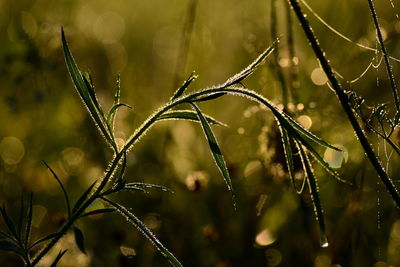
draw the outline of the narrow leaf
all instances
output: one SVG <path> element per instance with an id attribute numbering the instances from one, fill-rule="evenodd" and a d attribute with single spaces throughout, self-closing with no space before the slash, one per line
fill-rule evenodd
<path id="1" fill-rule="evenodd" d="M 17 231 L 15 225 L 15 224 L 9 215 L 7 214 L 6 207 L 3 205 L 4 206 L 0 208 L 0 211 L 5 222 L 10 232 L 14 237 L 18 239 Z"/>
<path id="2" fill-rule="evenodd" d="M 127 209 L 119 204 L 110 200 L 106 198 L 101 198 L 112 206 L 116 208 L 119 213 L 120 213 L 133 225 L 150 241 L 152 242 L 161 253 L 164 257 L 166 257 L 173 266 L 178 267 L 183 267 L 182 265 L 175 257 L 172 253 L 168 251 L 166 247 L 162 244 L 145 224 L 140 220 L 131 212 Z"/>
<path id="3" fill-rule="evenodd" d="M 94 182 L 93 182 L 81 196 L 77 201 L 72 210 L 72 212 L 73 212 L 79 208 L 81 204 L 85 201 L 87 197 L 93 188 L 97 181 L 96 181 Z"/>
<path id="4" fill-rule="evenodd" d="M 170 111 L 163 113 L 159 118 L 158 116 L 157 120 L 187 120 L 191 121 L 200 122 L 198 118 L 197 113 L 191 110 L 178 110 L 174 111 Z M 206 115 L 204 115 L 207 120 L 209 124 L 214 124 L 222 126 L 227 126 L 227 125 L 223 123 L 216 120 L 210 116 Z"/>
<path id="5" fill-rule="evenodd" d="M 231 181 L 229 173 L 224 159 L 216 139 L 209 124 L 207 120 L 200 110 L 197 106 L 196 104 L 191 103 L 197 114 L 208 142 L 210 148 L 214 159 L 218 168 L 223 176 L 224 179 L 231 194 L 234 207 L 236 208 L 235 198 Z"/>
<path id="6" fill-rule="evenodd" d="M 59 253 L 53 262 L 50 266 L 51 267 L 56 267 L 58 263 L 67 251 L 69 249 L 65 249 L 65 250 L 59 252 Z"/>
<path id="7" fill-rule="evenodd" d="M 282 112 L 277 108 L 275 106 L 271 105 L 271 110 L 275 116 L 280 122 L 284 121 L 286 122 L 285 126 L 286 130 L 287 128 L 291 128 L 297 131 L 308 138 L 320 145 L 337 151 L 341 151 L 340 149 L 331 145 L 325 141 L 315 135 L 306 129 L 295 120 L 293 118 Z"/>
<path id="8" fill-rule="evenodd" d="M 314 176 L 309 158 L 300 143 L 296 142 L 299 150 L 301 159 L 302 159 L 303 165 L 304 170 L 307 176 L 307 179 L 314 207 L 316 217 L 319 224 L 320 236 L 320 243 L 321 247 L 328 247 L 328 242 L 325 229 L 325 225 L 323 211 L 322 206 L 320 201 L 318 185 Z"/>
<path id="9" fill-rule="evenodd" d="M 75 225 L 74 224 L 73 228 L 75 239 L 75 241 L 78 247 L 82 253 L 86 254 L 86 252 L 84 244 L 84 236 L 82 230 Z"/>
<path id="10" fill-rule="evenodd" d="M 116 105 L 115 103 L 108 113 L 107 118 L 107 123 L 109 127 L 113 128 L 115 115 L 118 108 L 119 108 L 123 106 L 128 107 L 126 108 L 132 109 L 132 107 L 130 105 L 122 103 L 117 103 Z"/>
<path id="11" fill-rule="evenodd" d="M 65 59 L 71 77 L 73 81 L 74 85 L 78 92 L 81 98 L 98 127 L 103 136 L 105 137 L 106 141 L 116 149 L 116 144 L 114 143 L 105 121 L 104 115 L 99 106 L 95 97 L 93 94 L 91 85 L 88 80 L 84 78 L 77 66 L 68 46 L 63 29 L 61 30 L 62 37 L 62 41 Z"/>
<path id="12" fill-rule="evenodd" d="M 24 216 L 24 203 L 23 196 L 21 196 L 21 200 L 19 216 L 17 228 L 18 237 L 21 238 L 22 226 L 23 226 Z"/>
<path id="13" fill-rule="evenodd" d="M 239 83 L 253 73 L 259 65 L 263 62 L 266 57 L 272 53 L 272 52 L 276 47 L 279 40 L 277 39 L 274 43 L 263 52 L 260 56 L 244 69 L 240 72 L 229 78 L 223 85 L 226 87 Z"/>
<path id="14" fill-rule="evenodd" d="M 80 214 L 80 218 L 89 216 L 94 215 L 108 213 L 116 211 L 116 209 L 114 208 L 104 208 L 95 210 L 85 213 L 84 212 L 81 216 Z"/>
<path id="15" fill-rule="evenodd" d="M 111 112 L 111 110 L 110 110 L 107 116 L 107 122 L 109 129 L 115 139 L 114 133 L 115 121 L 116 112 L 117 108 L 116 107 L 114 112 Z M 113 107 L 119 104 L 120 104 L 121 89 L 121 85 L 120 76 L 119 73 L 117 77 L 117 82 L 116 91 L 115 91 Z"/>
<path id="16" fill-rule="evenodd" d="M 104 114 L 102 110 L 98 101 L 98 99 L 94 89 L 94 87 L 91 76 L 88 72 L 85 72 L 82 74 L 82 78 L 85 84 L 89 94 L 90 98 L 90 99 L 93 103 L 95 107 L 102 117 L 104 118 Z"/>
<path id="17" fill-rule="evenodd" d="M 291 180 L 293 188 L 298 192 L 296 188 L 296 186 L 294 174 L 294 167 L 292 151 L 289 137 L 286 130 L 280 125 L 279 124 L 279 129 L 281 133 L 282 139 L 287 168 L 288 170 L 289 176 Z"/>
<path id="18" fill-rule="evenodd" d="M 48 164 L 44 161 L 42 161 L 44 165 L 48 168 L 59 185 L 63 193 L 65 200 L 67 209 L 68 217 L 70 217 L 71 213 L 70 203 L 69 199 L 68 194 L 64 186 L 61 181 L 56 174 Z"/>
<path id="19" fill-rule="evenodd" d="M 291 128 L 287 127 L 288 132 L 292 137 L 292 138 L 296 140 L 304 146 L 324 169 L 336 179 L 341 182 L 352 186 L 351 182 L 342 179 L 336 171 L 330 167 L 328 163 L 324 161 L 324 160 L 314 148 L 297 132 Z M 287 124 L 283 120 L 282 125 Z"/>
<path id="20" fill-rule="evenodd" d="M 172 95 L 171 101 L 174 100 L 182 95 L 184 92 L 193 81 L 198 78 L 198 76 L 194 74 L 196 73 L 193 71 L 187 80 L 183 83 L 181 87 L 177 89 L 173 96 Z"/>

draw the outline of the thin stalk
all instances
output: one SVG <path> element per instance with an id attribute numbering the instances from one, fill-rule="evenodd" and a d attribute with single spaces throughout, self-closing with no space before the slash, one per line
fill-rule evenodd
<path id="1" fill-rule="evenodd" d="M 289 99 L 288 94 L 288 88 L 283 71 L 283 70 L 279 63 L 280 55 L 280 48 L 281 47 L 277 46 L 273 53 L 274 57 L 276 74 L 282 88 L 282 100 L 285 111 L 286 110 Z M 271 20 L 271 39 L 275 41 L 278 37 L 277 29 L 278 27 L 276 14 L 277 14 L 276 8 L 277 0 L 272 0 L 271 3 L 271 14 L 270 12 Z"/>
<path id="2" fill-rule="evenodd" d="M 194 99 L 202 96 L 207 95 L 218 93 L 222 93 L 239 96 L 245 97 L 249 99 L 263 104 L 272 110 L 274 105 L 265 98 L 259 94 L 251 90 L 238 87 L 221 85 L 208 88 L 185 95 L 182 96 L 168 103 L 150 116 L 147 120 L 143 122 L 131 136 L 127 141 L 125 145 L 121 151 L 128 152 L 133 147 L 143 134 L 145 134 L 154 123 L 160 115 L 177 105 L 184 103 L 188 103 Z"/>
<path id="3" fill-rule="evenodd" d="M 327 60 L 312 30 L 310 25 L 303 12 L 297 0 L 289 0 L 292 7 L 296 15 L 315 54 L 319 61 L 321 66 L 329 80 L 329 81 L 337 96 L 352 126 L 359 141 L 376 172 L 395 202 L 398 208 L 400 208 L 400 196 L 391 179 L 382 166 L 368 141 L 353 112 L 346 94 L 343 90 Z"/>
<path id="4" fill-rule="evenodd" d="M 379 42 L 383 55 L 385 64 L 391 87 L 395 105 L 396 106 L 397 114 L 400 114 L 400 104 L 399 97 L 397 91 L 395 79 L 393 74 L 392 67 L 389 60 L 389 56 L 386 49 L 384 42 L 377 15 L 375 9 L 374 5 L 373 0 L 368 0 L 369 6 L 376 30 L 378 42 Z M 398 123 L 397 118 L 395 122 L 396 124 Z"/>
<path id="5" fill-rule="evenodd" d="M 294 60 L 296 55 L 294 45 L 294 38 L 293 25 L 292 16 L 289 3 L 285 1 L 286 21 L 286 30 L 287 40 L 289 63 L 289 87 L 291 94 L 292 100 L 294 103 L 298 103 L 297 89 L 299 86 L 298 72 L 297 67 Z"/>
<path id="6" fill-rule="evenodd" d="M 188 6 L 186 16 L 186 20 L 182 32 L 180 47 L 177 58 L 175 70 L 174 88 L 177 88 L 182 80 L 185 74 L 184 74 L 187 62 L 187 59 L 193 32 L 194 23 L 196 18 L 196 12 L 197 8 L 198 0 L 191 0 Z"/>
<path id="7" fill-rule="evenodd" d="M 223 84 L 218 86 L 207 88 L 203 90 L 184 95 L 169 102 L 160 108 L 141 124 L 128 140 L 120 152 L 115 155 L 105 176 L 101 181 L 100 184 L 92 195 L 74 212 L 73 212 L 69 218 L 59 231 L 58 230 L 59 235 L 55 236 L 37 256 L 33 260 L 31 266 L 35 266 L 40 261 L 68 230 L 92 202 L 96 199 L 102 196 L 102 190 L 108 185 L 110 180 L 115 172 L 122 158 L 151 127 L 156 123 L 158 118 L 164 113 L 176 106 L 180 104 L 187 103 L 199 97 L 217 93 L 222 93 L 245 97 L 263 104 L 273 110 L 273 104 L 256 92 L 246 89 Z"/>
<path id="8" fill-rule="evenodd" d="M 105 176 L 96 190 L 76 211 L 71 214 L 71 215 L 58 232 L 59 235 L 55 236 L 40 252 L 33 260 L 30 266 L 35 266 L 50 250 L 61 238 L 69 229 L 91 203 L 97 198 L 98 198 L 102 190 L 110 179 L 118 166 L 118 163 L 124 154 L 122 151 L 116 155 L 112 161 L 110 169 L 107 172 Z"/>

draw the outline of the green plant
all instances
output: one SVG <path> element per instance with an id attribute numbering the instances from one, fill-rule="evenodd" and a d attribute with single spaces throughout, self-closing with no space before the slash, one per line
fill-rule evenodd
<path id="1" fill-rule="evenodd" d="M 32 210 L 33 195 L 30 196 L 27 210 L 22 198 L 21 203 L 20 214 L 17 224 L 11 219 L 4 205 L 0 210 L 8 229 L 1 232 L 0 250 L 11 251 L 20 256 L 26 266 L 36 266 L 40 261 L 69 230 L 73 230 L 76 242 L 81 251 L 85 254 L 84 234 L 76 225 L 77 220 L 90 215 L 104 213 L 117 212 L 123 216 L 157 247 L 161 254 L 167 258 L 173 266 L 183 266 L 176 257 L 162 244 L 145 224 L 128 209 L 111 198 L 115 194 L 124 191 L 144 191 L 151 188 L 156 188 L 166 191 L 171 191 L 167 188 L 152 184 L 129 182 L 124 177 L 126 166 L 126 156 L 151 127 L 162 120 L 187 120 L 199 123 L 208 142 L 211 153 L 232 197 L 232 203 L 235 208 L 235 195 L 228 169 L 214 133 L 211 126 L 224 124 L 203 113 L 199 107 L 201 103 L 217 99 L 226 95 L 232 95 L 244 97 L 263 105 L 272 112 L 278 124 L 282 137 L 288 171 L 294 186 L 293 159 L 294 155 L 292 151 L 294 146 L 299 153 L 305 174 L 303 184 L 308 184 L 311 194 L 320 231 L 320 244 L 324 247 L 328 246 L 322 207 L 318 190 L 318 184 L 313 172 L 310 155 L 331 174 L 338 180 L 346 183 L 323 159 L 310 143 L 312 141 L 319 145 L 339 151 L 339 149 L 329 144 L 301 126 L 296 120 L 282 111 L 270 101 L 254 91 L 244 87 L 242 82 L 253 73 L 258 66 L 270 55 L 278 44 L 278 39 L 255 60 L 240 72 L 230 77 L 224 83 L 190 93 L 185 93 L 188 87 L 198 77 L 192 74 L 176 91 L 167 103 L 152 114 L 137 128 L 122 147 L 117 146 L 114 127 L 115 117 L 119 108 L 123 106 L 130 107 L 120 102 L 120 85 L 118 80 L 113 105 L 106 114 L 98 101 L 90 75 L 79 70 L 70 51 L 62 30 L 62 41 L 65 59 L 71 77 L 77 91 L 99 131 L 112 151 L 114 155 L 104 175 L 86 189 L 86 190 L 72 206 L 67 191 L 51 167 L 44 163 L 57 181 L 63 193 L 66 202 L 67 216 L 66 220 L 59 230 L 31 243 L 30 236 L 32 221 Z M 98 200 L 103 201 L 108 207 L 91 211 L 86 210 L 93 202 Z M 67 250 L 62 250 L 54 260 L 52 266 L 56 266 Z M 175 109 L 186 104 L 191 106 L 192 110 Z M 38 253 L 32 256 L 33 248 L 41 247 Z"/>
<path id="2" fill-rule="evenodd" d="M 289 0 L 291 5 L 320 64 L 328 79 L 330 84 L 334 91 L 354 130 L 355 134 L 359 141 L 373 167 L 399 209 L 400 207 L 400 195 L 393 182 L 384 169 L 368 140 L 357 119 L 355 110 L 357 111 L 358 107 L 361 103 L 360 99 L 354 99 L 354 93 L 347 94 L 340 84 L 336 77 L 332 68 L 316 38 L 308 21 L 297 0 Z M 368 0 L 377 31 L 378 37 L 384 57 L 389 78 L 391 83 L 392 91 L 397 111 L 398 109 L 398 98 L 393 76 L 387 53 L 384 45 L 377 20 L 376 14 L 373 7 L 372 0 Z M 392 123 L 391 124 L 392 130 L 398 123 L 398 110 Z M 382 135 L 386 141 L 389 140 L 391 133 L 387 135 L 384 131 Z M 382 114 L 380 111 L 376 114 L 380 114 L 381 118 L 381 124 L 388 118 L 383 118 Z M 397 148 L 396 153 L 400 152 Z"/>

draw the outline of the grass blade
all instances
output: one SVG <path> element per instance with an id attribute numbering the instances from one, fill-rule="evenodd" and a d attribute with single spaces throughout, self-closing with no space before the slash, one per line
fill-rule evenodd
<path id="1" fill-rule="evenodd" d="M 234 207 L 236 208 L 235 198 L 232 185 L 231 179 L 224 159 L 216 139 L 209 124 L 207 120 L 195 103 L 191 103 L 194 109 L 197 113 L 199 120 L 201 123 L 204 133 L 206 137 L 214 159 L 218 168 L 223 176 L 224 179 L 229 191 L 231 194 Z"/>
<path id="2" fill-rule="evenodd" d="M 56 267 L 58 263 L 67 251 L 69 249 L 65 249 L 65 250 L 59 252 L 59 253 L 53 262 L 50 266 L 51 267 Z"/>
<path id="3" fill-rule="evenodd" d="M 161 253 L 162 255 L 166 257 L 173 266 L 178 267 L 183 267 L 181 263 L 177 260 L 173 254 L 167 250 L 164 246 L 156 237 L 146 225 L 140 220 L 131 212 L 127 209 L 119 204 L 108 199 L 103 197 L 102 199 L 112 206 L 116 208 L 118 212 L 122 214 L 125 218 L 139 230 L 148 240 L 152 242 Z"/>
<path id="4" fill-rule="evenodd" d="M 319 195 L 318 185 L 314 176 L 310 161 L 308 157 L 301 144 L 296 141 L 297 146 L 299 150 L 303 165 L 304 171 L 307 175 L 307 179 L 314 207 L 314 211 L 319 225 L 320 235 L 320 247 L 327 247 L 329 244 L 327 238 L 325 229 L 325 225 L 323 211 Z"/>
<path id="5" fill-rule="evenodd" d="M 170 111 L 163 113 L 159 118 L 158 116 L 157 120 L 187 120 L 191 121 L 200 122 L 196 112 L 195 112 L 191 110 L 178 110 L 174 111 Z M 227 125 L 223 123 L 216 120 L 210 116 L 206 115 L 204 115 L 207 120 L 209 124 L 214 124 L 222 126 L 227 126 Z"/>
<path id="6" fill-rule="evenodd" d="M 53 176 L 56 180 L 62 190 L 65 200 L 67 209 L 68 217 L 70 217 L 71 213 L 70 203 L 69 199 L 68 194 L 64 186 L 61 181 L 49 165 L 44 161 L 42 161 L 45 166 L 49 169 Z"/>
<path id="7" fill-rule="evenodd" d="M 174 94 L 171 98 L 171 102 L 172 101 L 180 97 L 192 82 L 198 78 L 198 74 L 197 76 L 194 71 L 193 71 L 189 77 L 182 85 L 182 86 L 177 89 Z"/>

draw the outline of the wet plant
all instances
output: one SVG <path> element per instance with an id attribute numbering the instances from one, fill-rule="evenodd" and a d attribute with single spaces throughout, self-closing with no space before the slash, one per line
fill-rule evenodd
<path id="1" fill-rule="evenodd" d="M 329 144 L 306 129 L 266 98 L 255 91 L 245 87 L 244 82 L 265 60 L 274 50 L 278 44 L 277 40 L 244 69 L 227 79 L 223 83 L 192 92 L 188 92 L 188 88 L 197 77 L 193 74 L 176 90 L 167 103 L 159 108 L 146 119 L 133 133 L 122 146 L 117 144 L 115 133 L 115 118 L 120 107 L 131 107 L 120 102 L 121 92 L 119 78 L 112 107 L 106 112 L 98 101 L 91 76 L 79 69 L 71 53 L 63 29 L 61 35 L 66 64 L 73 83 L 81 99 L 97 127 L 98 131 L 104 138 L 105 142 L 114 155 L 105 171 L 104 176 L 100 177 L 84 191 L 75 203 L 71 203 L 71 199 L 68 192 L 57 175 L 49 165 L 44 163 L 59 185 L 65 199 L 67 216 L 65 222 L 57 231 L 37 240 L 31 240 L 30 236 L 32 224 L 33 196 L 31 195 L 27 204 L 21 198 L 20 213 L 16 223 L 12 218 L 4 205 L 0 210 L 7 229 L 0 232 L 0 250 L 14 252 L 21 258 L 26 266 L 36 266 L 43 258 L 68 231 L 73 231 L 78 248 L 85 254 L 84 232 L 75 224 L 80 219 L 91 215 L 115 212 L 122 216 L 146 237 L 173 266 L 182 266 L 178 259 L 164 246 L 146 225 L 128 208 L 114 200 L 114 196 L 123 191 L 140 191 L 144 192 L 150 189 L 159 189 L 163 191 L 172 191 L 165 187 L 158 185 L 128 181 L 125 176 L 127 155 L 148 131 L 152 127 L 165 120 L 183 120 L 192 121 L 199 124 L 202 128 L 212 156 L 232 198 L 233 208 L 237 208 L 233 186 L 227 165 L 212 127 L 224 124 L 203 113 L 200 107 L 202 103 L 216 100 L 227 95 L 231 95 L 243 97 L 266 107 L 273 114 L 281 132 L 286 161 L 290 177 L 294 186 L 293 159 L 294 155 L 292 147 L 296 147 L 297 152 L 301 159 L 304 172 L 303 184 L 308 185 L 320 231 L 320 245 L 324 247 L 328 246 L 328 240 L 325 233 L 325 226 L 322 205 L 320 199 L 317 180 L 314 174 L 310 156 L 337 180 L 346 183 L 324 160 L 311 143 L 339 151 L 341 150 Z M 102 201 L 106 207 L 99 209 L 88 211 L 88 207 L 95 201 Z M 50 266 L 55 266 L 68 251 L 65 249 L 60 251 Z M 189 105 L 192 109 L 182 109 L 184 105 Z M 300 192 L 307 188 L 303 186 Z"/>
<path id="2" fill-rule="evenodd" d="M 392 180 L 383 167 L 368 140 L 357 118 L 357 111 L 360 115 L 359 105 L 363 102 L 361 98 L 356 96 L 352 93 L 348 94 L 343 88 L 336 77 L 335 72 L 331 66 L 310 25 L 306 17 L 299 4 L 298 0 L 288 0 L 294 11 L 311 46 L 313 51 L 328 79 L 331 87 L 335 93 L 348 119 L 354 130 L 355 134 L 359 141 L 364 151 L 375 170 L 391 197 L 400 209 L 400 195 Z M 379 124 L 383 127 L 383 122 L 389 122 L 391 129 L 387 134 L 385 129 L 377 130 L 370 126 L 371 130 L 390 144 L 390 137 L 393 132 L 394 127 L 398 125 L 398 96 L 387 52 L 385 47 L 374 7 L 372 0 L 368 0 L 369 5 L 373 18 L 380 46 L 385 60 L 385 64 L 390 82 L 396 110 L 395 119 L 391 120 L 387 117 L 387 113 L 384 106 L 376 109 L 372 117 L 378 118 Z M 396 151 L 398 154 L 398 150 L 395 146 L 391 145 Z M 363 119 L 368 123 L 369 119 Z"/>

